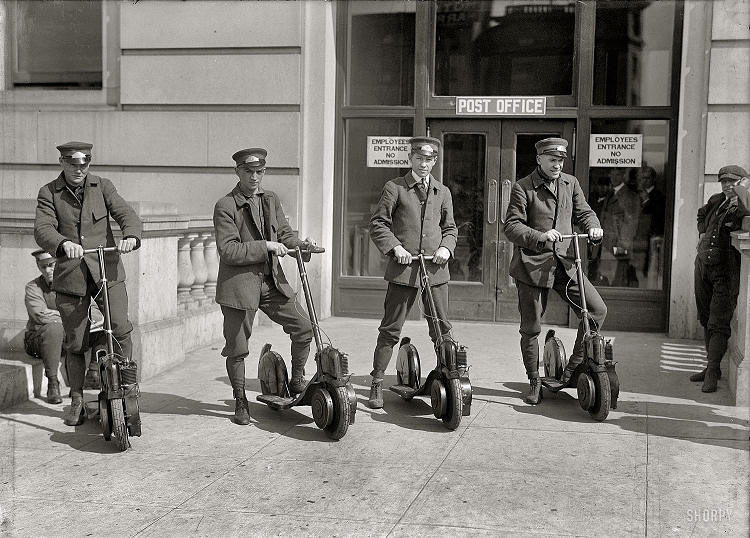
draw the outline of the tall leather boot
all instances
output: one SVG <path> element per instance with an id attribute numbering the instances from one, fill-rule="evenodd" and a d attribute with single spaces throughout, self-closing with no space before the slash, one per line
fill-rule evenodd
<path id="1" fill-rule="evenodd" d="M 540 403 L 543 397 L 541 383 L 539 377 L 529 378 L 529 385 L 530 385 L 528 394 L 524 398 L 525 402 L 532 405 L 536 405 Z"/>
<path id="2" fill-rule="evenodd" d="M 704 381 L 707 369 L 705 367 L 703 370 L 697 373 L 692 374 L 689 379 L 693 382 L 700 382 Z M 717 379 L 721 379 L 722 375 L 722 373 L 720 367 L 717 371 Z"/>
<path id="3" fill-rule="evenodd" d="M 250 423 L 249 408 L 248 402 L 244 390 L 239 390 L 235 389 L 234 392 L 235 401 L 234 422 L 239 425 L 247 425 Z"/>
<path id="4" fill-rule="evenodd" d="M 708 361 L 701 391 L 705 393 L 715 392 L 718 387 L 718 383 L 721 360 L 726 351 L 728 342 L 728 335 L 718 332 L 712 332 L 710 338 L 708 347 L 707 360 Z"/>
<path id="5" fill-rule="evenodd" d="M 381 409 L 383 406 L 383 392 L 382 388 L 383 380 L 382 374 L 380 377 L 373 376 L 368 400 L 367 405 L 372 409 Z"/>
<path id="6" fill-rule="evenodd" d="M 58 378 L 56 376 L 48 378 L 47 398 L 47 402 L 51 404 L 58 404 L 62 403 L 62 400 L 60 392 L 60 387 Z"/>

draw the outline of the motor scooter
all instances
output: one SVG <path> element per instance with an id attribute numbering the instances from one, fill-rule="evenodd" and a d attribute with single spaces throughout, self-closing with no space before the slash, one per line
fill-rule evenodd
<path id="1" fill-rule="evenodd" d="M 104 330 L 106 334 L 106 349 L 97 350 L 96 359 L 99 366 L 101 388 L 98 397 L 99 418 L 105 440 L 110 441 L 113 437 L 119 450 L 124 452 L 131 446 L 129 436 L 141 437 L 141 424 L 138 400 L 140 393 L 137 377 L 137 362 L 114 351 L 114 340 L 111 327 L 110 306 L 104 259 L 105 252 L 116 252 L 118 247 L 105 247 L 100 245 L 96 249 L 84 249 L 84 254 L 97 253 L 101 277 L 101 290 L 104 306 Z"/>
<path id="2" fill-rule="evenodd" d="M 421 366 L 417 348 L 407 336 L 401 339 L 396 364 L 397 384 L 388 388 L 407 401 L 417 396 L 430 395 L 432 411 L 435 417 L 441 419 L 448 429 L 455 430 L 460 425 L 461 417 L 470 415 L 472 398 L 472 388 L 468 373 L 467 347 L 456 342 L 450 334 L 442 335 L 437 317 L 432 290 L 425 262 L 432 261 L 433 256 L 413 255 L 413 261 L 418 261 L 420 265 L 420 277 L 422 292 L 426 294 L 428 307 L 427 320 L 433 329 L 433 333 L 440 335 L 435 342 L 436 366 L 428 375 L 423 384 L 421 380 Z"/>
<path id="3" fill-rule="evenodd" d="M 316 373 L 297 396 L 291 396 L 288 385 L 289 381 L 285 363 L 280 354 L 271 350 L 271 345 L 267 343 L 262 349 L 258 365 L 258 377 L 260 381 L 262 394 L 257 396 L 257 400 L 264 403 L 274 410 L 282 410 L 297 406 L 310 405 L 316 425 L 325 432 L 328 437 L 335 440 L 341 439 L 355 419 L 357 401 L 356 394 L 351 384 L 347 355 L 328 344 L 323 343 L 320 327 L 311 293 L 305 264 L 310 258 L 310 254 L 326 252 L 324 248 L 306 244 L 304 248 L 297 247 L 289 252 L 296 260 L 313 332 L 316 348 L 315 360 L 316 366 Z"/>
<path id="4" fill-rule="evenodd" d="M 554 393 L 564 388 L 576 387 L 578 399 L 581 408 L 587 411 L 593 419 L 600 422 L 606 419 L 610 410 L 616 408 L 619 395 L 619 379 L 615 370 L 612 341 L 604 339 L 599 333 L 595 323 L 590 320 L 588 313 L 584 287 L 579 285 L 581 304 L 581 317 L 584 329 L 583 361 L 576 367 L 569 382 L 565 384 L 561 381 L 567 361 L 562 341 L 556 337 L 553 329 L 546 334 L 543 358 L 545 377 L 541 378 L 542 386 Z M 561 239 L 573 239 L 575 251 L 575 261 L 578 283 L 584 280 L 579 242 L 580 238 L 589 238 L 588 234 L 583 233 L 564 234 Z"/>

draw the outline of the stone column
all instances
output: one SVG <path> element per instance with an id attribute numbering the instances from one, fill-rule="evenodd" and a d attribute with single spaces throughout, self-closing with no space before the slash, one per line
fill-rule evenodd
<path id="1" fill-rule="evenodd" d="M 218 273 L 219 262 L 214 234 L 212 232 L 208 232 L 202 235 L 204 239 L 204 256 L 206 264 L 207 274 L 207 278 L 204 289 L 205 293 L 208 297 L 214 297 L 216 292 L 216 285 Z"/>
<path id="2" fill-rule="evenodd" d="M 189 303 L 191 287 L 195 279 L 191 259 L 191 241 L 197 234 L 187 234 L 179 238 L 178 243 L 178 265 L 179 279 L 177 291 L 178 302 L 181 304 Z"/>
<path id="3" fill-rule="evenodd" d="M 190 234 L 193 238 L 190 244 L 190 257 L 193 273 L 195 277 L 191 289 L 190 294 L 193 300 L 198 301 L 206 298 L 204 291 L 205 284 L 207 279 L 207 270 L 204 255 L 204 234 Z"/>

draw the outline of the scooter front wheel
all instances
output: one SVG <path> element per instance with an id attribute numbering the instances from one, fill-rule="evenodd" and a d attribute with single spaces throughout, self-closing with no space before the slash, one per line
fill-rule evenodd
<path id="1" fill-rule="evenodd" d="M 109 400 L 111 413 L 112 434 L 120 451 L 126 451 L 130 446 L 125 418 L 123 403 L 122 399 L 117 398 Z"/>
<path id="2" fill-rule="evenodd" d="M 463 414 L 463 394 L 460 379 L 457 378 L 453 379 L 449 379 L 446 389 L 447 403 L 445 414 L 442 419 L 446 427 L 451 430 L 455 430 L 460 424 L 461 418 Z"/>
<path id="3" fill-rule="evenodd" d="M 351 411 L 348 393 L 346 386 L 341 386 L 330 392 L 331 398 L 333 402 L 333 418 L 330 424 L 324 430 L 328 437 L 335 440 L 339 440 L 346 434 L 351 418 Z"/>
<path id="4" fill-rule="evenodd" d="M 608 373 L 604 372 L 599 372 L 592 375 L 595 391 L 593 404 L 589 411 L 590 416 L 595 420 L 601 422 L 607 418 L 611 404 L 611 390 Z"/>

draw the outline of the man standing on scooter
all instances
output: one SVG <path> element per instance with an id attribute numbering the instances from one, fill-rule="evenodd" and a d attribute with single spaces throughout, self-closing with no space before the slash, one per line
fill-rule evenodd
<path id="1" fill-rule="evenodd" d="M 266 170 L 267 150 L 260 148 L 250 148 L 238 151 L 232 156 L 239 181 L 232 191 L 217 201 L 213 216 L 218 254 L 220 259 L 215 300 L 222 308 L 225 346 L 220 354 L 226 358 L 226 368 L 235 399 L 234 419 L 237 424 L 246 425 L 250 423 L 248 403 L 245 392 L 245 358 L 248 354 L 248 340 L 251 335 L 254 318 L 258 308 L 290 335 L 292 373 L 289 389 L 292 394 L 301 393 L 305 386 L 304 367 L 308 357 L 312 338 L 312 327 L 287 280 L 277 259 L 296 247 L 314 243 L 309 239 L 301 241 L 289 225 L 277 194 L 260 186 Z"/>
<path id="2" fill-rule="evenodd" d="M 393 346 L 398 342 L 402 327 L 419 291 L 419 267 L 412 263 L 412 254 L 419 253 L 434 256 L 433 261 L 426 263 L 441 334 L 446 334 L 452 329 L 447 317 L 449 272 L 447 262 L 453 254 L 457 239 L 457 229 L 454 221 L 451 191 L 430 173 L 437 160 L 441 144 L 438 139 L 426 137 L 411 138 L 410 164 L 412 169 L 404 176 L 388 181 L 384 187 L 377 207 L 371 217 L 369 230 L 371 239 L 380 251 L 389 258 L 384 277 L 388 282 L 384 305 L 384 312 L 374 353 L 371 389 L 368 402 L 370 408 L 383 408 L 382 386 L 384 374 L 392 355 Z M 430 337 L 434 343 L 440 335 L 433 333 L 433 327 L 429 325 Z M 427 312 L 427 299 L 423 292 L 422 301 Z"/>
<path id="3" fill-rule="evenodd" d="M 130 358 L 132 351 L 131 333 L 133 328 L 128 318 L 128 301 L 125 284 L 125 271 L 119 255 L 139 248 L 143 224 L 136 213 L 119 194 L 110 180 L 89 173 L 92 144 L 83 142 L 70 142 L 57 146 L 62 172 L 56 179 L 41 188 L 38 195 L 34 233 L 36 242 L 45 250 L 57 256 L 52 288 L 56 293 L 56 303 L 65 331 L 66 364 L 71 391 L 71 409 L 65 420 L 66 425 L 79 425 L 84 421 L 83 390 L 85 375 L 84 350 L 89 349 L 89 307 L 93 296 L 100 310 L 104 312 L 104 298 L 100 291 L 101 276 L 97 254 L 84 255 L 82 251 L 100 246 L 118 246 L 118 252 L 107 253 L 105 261 L 105 269 L 107 273 L 112 327 L 116 353 Z M 110 224 L 110 216 L 117 222 L 124 237 L 116 244 Z"/>
<path id="4" fill-rule="evenodd" d="M 586 201 L 577 178 L 562 172 L 564 160 L 567 156 L 568 142 L 561 138 L 548 138 L 536 142 L 537 167 L 531 174 L 517 181 L 513 187 L 504 228 L 506 237 L 515 245 L 509 273 L 515 279 L 519 299 L 521 351 L 530 386 L 525 402 L 536 405 L 541 401 L 538 336 L 541 331 L 540 321 L 545 311 L 550 288 L 557 292 L 573 309 L 577 316 L 581 317 L 580 295 L 573 255 L 569 254 L 570 240 L 562 240 L 562 235 L 573 233 L 573 224 L 588 233 L 591 240 L 598 241 L 604 236 L 598 218 Z M 584 275 L 583 283 L 589 315 L 596 327 L 601 327 L 607 312 L 606 306 L 595 288 Z M 561 381 L 567 385 L 576 367 L 583 361 L 583 326 L 581 322 L 570 360 L 564 371 Z"/>
<path id="5" fill-rule="evenodd" d="M 736 306 L 740 281 L 740 254 L 731 244 L 730 232 L 740 229 L 744 217 L 750 215 L 750 203 L 747 189 L 737 185 L 748 172 L 736 165 L 721 167 L 718 174 L 723 192 L 711 196 L 706 204 L 697 211 L 697 222 L 699 237 L 694 273 L 695 295 L 699 320 L 704 329 L 705 344 L 707 353 L 707 368 L 689 377 L 692 382 L 703 381 L 702 392 L 715 392 L 721 377 L 720 363 L 726 351 L 731 331 L 731 320 Z"/>

